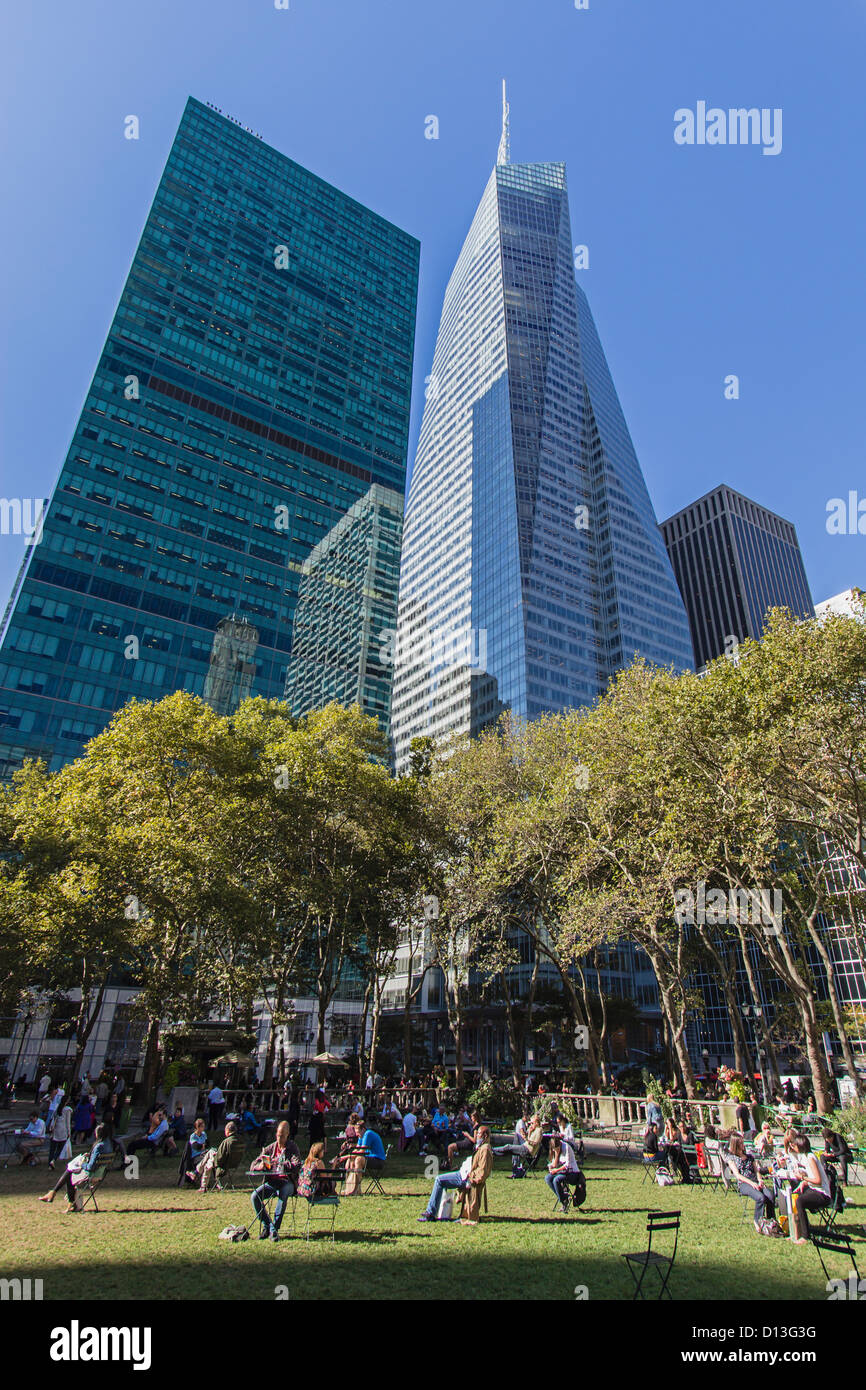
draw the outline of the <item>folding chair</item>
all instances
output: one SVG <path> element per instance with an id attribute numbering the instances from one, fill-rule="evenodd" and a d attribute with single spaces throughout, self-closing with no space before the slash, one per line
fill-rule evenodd
<path id="1" fill-rule="evenodd" d="M 370 1195 L 374 1190 L 382 1196 L 386 1195 L 382 1186 L 380 1179 L 385 1167 L 393 1145 L 389 1143 L 385 1149 L 385 1159 L 381 1160 L 372 1158 L 367 1161 L 366 1174 L 370 1179 L 364 1195 Z"/>
<path id="2" fill-rule="evenodd" d="M 834 1229 L 838 1217 L 844 1210 L 846 1206 L 843 1187 L 834 1170 L 827 1168 L 830 1183 L 831 1199 L 827 1207 L 812 1210 L 809 1214 L 814 1219 L 819 1230 L 826 1234 Z"/>
<path id="3" fill-rule="evenodd" d="M 333 1244 L 335 1236 L 335 1227 L 336 1215 L 340 1202 L 340 1197 L 337 1190 L 345 1179 L 345 1169 L 341 1168 L 319 1170 L 316 1181 L 329 1180 L 333 1183 L 335 1191 L 328 1195 L 306 1198 L 308 1206 L 305 1228 L 305 1240 L 309 1240 L 311 1221 L 313 1210 L 321 1208 L 331 1212 L 331 1239 Z"/>
<path id="4" fill-rule="evenodd" d="M 635 1290 L 632 1301 L 644 1298 L 642 1287 L 648 1268 L 654 1268 L 660 1280 L 659 1301 L 665 1296 L 672 1299 L 668 1284 L 677 1251 L 681 1211 L 649 1211 L 647 1224 L 648 1242 L 646 1251 L 623 1254 L 635 1283 Z M 674 1242 L 671 1254 L 666 1255 L 652 1249 L 653 1238 L 658 1232 L 674 1230 Z"/>
<path id="5" fill-rule="evenodd" d="M 830 1273 L 824 1258 L 825 1253 L 835 1254 L 844 1256 L 849 1263 L 849 1268 L 854 1274 L 859 1285 L 860 1277 L 851 1237 L 846 1233 L 837 1230 L 833 1232 L 832 1238 L 825 1235 L 811 1235 L 811 1243 L 818 1253 L 824 1274 L 828 1285 L 834 1277 Z"/>
<path id="6" fill-rule="evenodd" d="M 663 1160 L 661 1154 L 650 1155 L 645 1152 L 641 1154 L 641 1162 L 643 1166 L 643 1184 L 655 1182 L 655 1171 Z"/>
<path id="7" fill-rule="evenodd" d="M 705 1148 L 705 1153 L 707 1161 L 707 1167 L 705 1179 L 706 1183 L 711 1186 L 711 1190 L 717 1191 L 722 1181 L 721 1164 L 721 1157 L 718 1150 Z"/>
<path id="8" fill-rule="evenodd" d="M 76 1185 L 76 1195 L 81 1195 L 83 1199 L 79 1211 L 83 1212 L 91 1203 L 95 1211 L 99 1212 L 96 1196 L 97 1189 L 101 1186 L 114 1164 L 115 1154 L 112 1150 L 112 1154 L 100 1155 L 95 1161 L 94 1166 L 89 1175 L 81 1184 Z"/>
<path id="9" fill-rule="evenodd" d="M 699 1165 L 696 1145 L 683 1145 L 682 1148 L 683 1157 L 687 1160 L 690 1182 L 694 1185 L 700 1185 L 702 1181 L 702 1177 L 703 1171 Z"/>

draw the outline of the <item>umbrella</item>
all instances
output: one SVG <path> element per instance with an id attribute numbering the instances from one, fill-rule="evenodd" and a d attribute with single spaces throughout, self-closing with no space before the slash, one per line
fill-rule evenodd
<path id="1" fill-rule="evenodd" d="M 339 1067 L 343 1068 L 347 1067 L 347 1063 L 330 1052 L 324 1051 L 311 1059 L 311 1063 L 323 1068 L 330 1067 Z"/>
<path id="2" fill-rule="evenodd" d="M 213 1060 L 208 1064 L 211 1068 L 221 1065 L 229 1066 L 234 1065 L 246 1066 L 249 1067 L 255 1065 L 255 1059 L 247 1054 L 242 1053 L 235 1050 L 232 1050 Z"/>

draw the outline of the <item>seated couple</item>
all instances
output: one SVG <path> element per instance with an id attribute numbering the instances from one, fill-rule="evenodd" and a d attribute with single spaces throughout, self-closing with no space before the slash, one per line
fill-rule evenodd
<path id="1" fill-rule="evenodd" d="M 198 1176 L 200 1192 L 206 1192 L 212 1179 L 218 1186 L 223 1175 L 238 1165 L 243 1153 L 243 1142 L 237 1131 L 237 1124 L 230 1120 L 225 1126 L 223 1140 L 217 1147 L 206 1149 L 193 1170 L 188 1171 L 186 1175 L 191 1182 L 195 1182 Z M 198 1131 L 194 1131 L 190 1141 L 190 1152 L 194 1154 L 193 1138 L 197 1137 Z M 205 1133 L 202 1126 L 201 1134 Z"/>
<path id="2" fill-rule="evenodd" d="M 345 1167 L 346 1177 L 343 1195 L 347 1197 L 362 1194 L 363 1174 L 369 1160 L 375 1160 L 380 1167 L 385 1161 L 386 1155 L 381 1137 L 368 1121 L 354 1124 L 350 1118 L 345 1130 L 343 1143 L 334 1165 L 338 1167 Z"/>

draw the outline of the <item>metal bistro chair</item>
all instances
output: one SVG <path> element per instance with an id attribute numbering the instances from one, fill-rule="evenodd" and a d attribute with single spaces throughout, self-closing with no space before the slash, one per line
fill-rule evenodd
<path id="1" fill-rule="evenodd" d="M 97 1191 L 114 1165 L 116 1156 L 113 1150 L 109 1155 L 101 1154 L 95 1161 L 94 1166 L 86 1180 L 76 1186 L 76 1195 L 82 1195 L 81 1212 L 85 1210 L 89 1204 L 93 1205 L 94 1211 L 99 1212 L 96 1196 Z"/>
<path id="2" fill-rule="evenodd" d="M 705 1181 L 713 1191 L 717 1191 L 722 1182 L 722 1170 L 721 1155 L 717 1149 L 710 1149 L 705 1147 L 707 1166 Z"/>
<path id="3" fill-rule="evenodd" d="M 385 1148 L 385 1159 L 381 1160 L 373 1158 L 369 1159 L 365 1171 L 365 1176 L 369 1176 L 369 1182 L 364 1195 L 369 1195 L 374 1191 L 383 1196 L 386 1195 L 381 1183 L 381 1176 L 386 1166 L 393 1145 L 389 1143 Z"/>
<path id="4" fill-rule="evenodd" d="M 664 1296 L 673 1299 L 667 1284 L 676 1259 L 681 1211 L 649 1211 L 647 1223 L 648 1243 L 645 1251 L 623 1254 L 635 1283 L 635 1290 L 632 1301 L 644 1298 L 643 1285 L 648 1268 L 655 1268 L 660 1282 L 658 1297 L 659 1302 Z M 668 1256 L 652 1248 L 654 1235 L 667 1230 L 674 1230 L 674 1248 Z"/>
<path id="5" fill-rule="evenodd" d="M 309 1240 L 312 1212 L 317 1209 L 324 1209 L 331 1212 L 331 1239 L 333 1244 L 335 1237 L 335 1228 L 336 1214 L 340 1204 L 339 1188 L 344 1183 L 346 1174 L 343 1167 L 320 1170 L 317 1176 L 317 1181 L 328 1180 L 333 1184 L 334 1191 L 326 1195 L 305 1198 L 307 1205 L 307 1217 L 305 1225 L 305 1239 Z"/>
<path id="6" fill-rule="evenodd" d="M 828 1283 L 835 1277 L 830 1274 L 825 1258 L 825 1254 L 843 1255 L 848 1263 L 846 1275 L 853 1270 L 859 1286 L 860 1275 L 851 1238 L 847 1233 L 837 1230 L 832 1233 L 832 1237 L 822 1234 L 812 1234 L 811 1243 L 818 1253 L 825 1277 Z"/>

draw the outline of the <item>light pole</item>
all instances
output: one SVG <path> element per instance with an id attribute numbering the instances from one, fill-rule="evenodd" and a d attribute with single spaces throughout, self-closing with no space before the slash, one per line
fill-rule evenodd
<path id="1" fill-rule="evenodd" d="M 762 1053 L 758 1037 L 758 1021 L 761 1017 L 763 1012 L 762 1007 L 757 1004 L 753 1005 L 743 1004 L 740 1010 L 747 1021 L 751 1019 L 754 1042 L 755 1059 L 758 1065 L 762 1091 L 762 1103 L 767 1104 L 767 1092 L 762 1060 Z"/>

